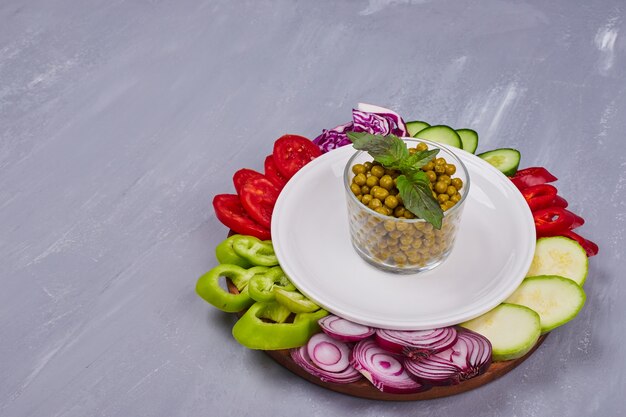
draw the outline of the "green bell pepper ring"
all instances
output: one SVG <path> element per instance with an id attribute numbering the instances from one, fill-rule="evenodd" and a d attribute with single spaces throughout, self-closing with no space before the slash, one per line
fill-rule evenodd
<path id="1" fill-rule="evenodd" d="M 249 286 L 251 281 L 257 276 L 261 275 L 261 276 L 265 275 L 270 268 L 261 266 L 258 266 L 247 269 L 248 274 L 244 277 L 245 282 L 244 282 L 242 287 L 240 287 L 240 280 L 236 278 L 235 279 L 231 278 L 231 280 L 240 292 L 245 286 Z"/>
<path id="2" fill-rule="evenodd" d="M 281 267 L 272 267 L 265 274 L 252 277 L 249 282 L 249 293 L 252 298 L 257 301 L 265 302 L 274 300 L 275 296 L 273 289 L 276 288 L 282 288 L 288 291 L 293 291 L 297 288 L 288 280 Z"/>
<path id="3" fill-rule="evenodd" d="M 223 241 L 216 247 L 215 252 L 217 260 L 221 264 L 230 264 L 237 265 L 243 268 L 248 268 L 252 266 L 252 263 L 246 259 L 238 255 L 233 248 L 233 244 L 235 240 L 243 235 L 234 235 L 229 237 Z"/>
<path id="4" fill-rule="evenodd" d="M 248 294 L 247 284 L 250 278 L 253 274 L 247 270 L 235 265 L 222 264 L 217 266 L 209 271 L 199 278 L 196 287 L 196 291 L 199 296 L 220 310 L 227 312 L 238 312 L 243 310 L 252 305 L 254 301 Z M 228 278 L 234 282 L 238 282 L 243 289 L 239 294 L 232 294 L 220 286 L 219 279 L 223 276 Z"/>
<path id="5" fill-rule="evenodd" d="M 289 317 L 293 313 L 284 306 L 276 302 L 270 302 L 266 304 L 261 315 L 261 318 L 270 320 L 276 323 L 284 323 Z"/>
<path id="6" fill-rule="evenodd" d="M 267 318 L 276 307 L 277 303 L 273 302 L 257 302 L 251 306 L 243 316 L 237 321 L 232 330 L 233 337 L 242 345 L 251 349 L 271 350 L 288 349 L 304 345 L 315 332 L 319 331 L 318 319 L 329 313 L 324 310 L 296 316 L 293 323 L 272 323 L 263 321 L 262 318 Z"/>
<path id="7" fill-rule="evenodd" d="M 300 293 L 295 291 L 286 291 L 283 289 L 276 287 L 273 291 L 276 301 L 284 306 L 292 312 L 297 313 L 310 313 L 318 310 L 320 307 L 316 304 Z"/>
<path id="8" fill-rule="evenodd" d="M 233 240 L 233 249 L 237 255 L 247 260 L 254 265 L 259 266 L 267 266 L 269 267 L 278 265 L 278 261 L 271 241 L 262 241 L 255 237 L 251 236 L 240 236 Z"/>

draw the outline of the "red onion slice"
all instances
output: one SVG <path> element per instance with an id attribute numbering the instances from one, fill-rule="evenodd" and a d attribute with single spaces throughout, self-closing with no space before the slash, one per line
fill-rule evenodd
<path id="1" fill-rule="evenodd" d="M 361 341 L 354 346 L 352 353 L 351 363 L 353 367 L 363 374 L 372 384 L 382 392 L 395 393 L 413 393 L 427 390 L 429 386 L 416 381 L 411 378 L 404 368 L 400 360 L 395 356 L 378 346 L 374 340 L 370 339 L 366 339 Z"/>
<path id="2" fill-rule="evenodd" d="M 318 333 L 310 338 L 306 346 L 308 355 L 312 362 L 318 367 L 326 371 L 335 373 L 340 372 L 347 368 L 349 364 L 350 348 L 344 343 L 333 339 L 324 333 Z"/>
<path id="3" fill-rule="evenodd" d="M 410 358 L 425 357 L 437 352 L 447 349 L 455 343 L 457 336 L 457 330 L 453 327 L 446 327 L 437 329 L 414 331 L 401 331 L 382 329 L 376 329 L 376 342 L 383 348 L 395 353 L 402 353 Z"/>
<path id="4" fill-rule="evenodd" d="M 406 358 L 404 365 L 408 372 L 422 382 L 434 385 L 454 385 L 483 373 L 487 370 L 491 362 L 491 343 L 483 336 L 468 330 L 458 331 L 457 341 L 451 348 L 433 354 L 428 357 Z"/>
<path id="5" fill-rule="evenodd" d="M 349 366 L 340 372 L 335 373 L 324 370 L 315 366 L 308 354 L 306 346 L 302 346 L 302 347 L 291 349 L 290 354 L 295 363 L 311 374 L 317 377 L 321 380 L 325 382 L 341 384 L 345 384 L 357 381 L 363 377 L 356 369 L 349 365 Z"/>
<path id="6" fill-rule="evenodd" d="M 333 338 L 345 342 L 357 342 L 368 337 L 373 335 L 375 331 L 373 328 L 356 323 L 350 321 L 333 315 L 329 315 L 317 321 L 324 332 Z"/>

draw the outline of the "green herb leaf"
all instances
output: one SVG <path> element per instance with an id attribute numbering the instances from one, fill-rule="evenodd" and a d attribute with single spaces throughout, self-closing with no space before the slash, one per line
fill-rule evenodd
<path id="1" fill-rule="evenodd" d="M 365 132 L 348 132 L 348 137 L 353 143 L 354 148 L 358 150 L 362 150 L 367 152 L 378 162 L 387 168 L 392 169 L 399 169 L 401 161 L 409 156 L 406 146 L 401 139 L 394 135 L 383 136 L 379 135 L 375 135 Z"/>
<path id="2" fill-rule="evenodd" d="M 437 229 L 441 229 L 443 216 L 443 211 L 432 195 L 432 191 L 429 186 L 429 179 L 425 172 L 421 171 L 415 171 L 405 175 L 404 174 L 397 177 L 397 185 L 401 197 L 407 209 L 417 216 L 429 222 Z"/>
<path id="3" fill-rule="evenodd" d="M 433 150 L 429 150 L 416 152 L 410 155 L 401 161 L 399 169 L 403 172 L 410 172 L 418 170 L 432 161 L 439 151 L 439 149 L 435 149 Z"/>
<path id="4" fill-rule="evenodd" d="M 375 161 L 381 163 L 385 168 L 398 170 L 403 173 L 397 179 L 397 186 L 405 206 L 410 212 L 432 224 L 435 228 L 440 229 L 442 224 L 443 212 L 437 200 L 433 197 L 429 179 L 425 172 L 419 169 L 431 162 L 440 149 L 421 151 L 410 154 L 403 140 L 394 135 L 381 136 L 363 132 L 350 132 L 346 135 L 353 143 L 353 147 L 358 150 L 366 151 L 373 157 Z"/>

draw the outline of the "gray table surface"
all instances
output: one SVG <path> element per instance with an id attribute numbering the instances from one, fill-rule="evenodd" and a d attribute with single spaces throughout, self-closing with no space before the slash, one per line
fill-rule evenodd
<path id="1" fill-rule="evenodd" d="M 480 2 L 407 0 L 295 1 L 127 1 L 3 0 L 0 4 L 0 416 L 349 416 L 626 416 L 624 343 L 626 282 L 623 272 L 626 169 L 626 6 L 622 0 L 529 2 L 486 0 Z M 226 233 L 209 206 L 214 194 L 232 192 L 231 175 L 242 166 L 260 170 L 274 139 L 287 132 L 314 137 L 322 130 L 349 120 L 351 108 L 360 101 L 391 107 L 408 118 L 477 129 L 481 136 L 480 150 L 511 146 L 523 152 L 522 166 L 546 165 L 559 177 L 558 188 L 573 209 L 587 220 L 580 232 L 600 245 L 601 253 L 590 262 L 586 307 L 574 321 L 555 331 L 534 355 L 512 373 L 480 389 L 454 397 L 424 402 L 390 403 L 353 398 L 319 388 L 291 374 L 263 354 L 240 347 L 229 334 L 235 319 L 210 307 L 193 292 L 196 278 L 215 264 L 213 249 Z"/>

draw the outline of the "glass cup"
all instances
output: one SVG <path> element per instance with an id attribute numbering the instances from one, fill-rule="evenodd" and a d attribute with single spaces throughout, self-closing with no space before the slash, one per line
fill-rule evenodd
<path id="1" fill-rule="evenodd" d="M 447 162 L 455 165 L 457 169 L 452 178 L 459 178 L 464 182 L 459 193 L 462 199 L 444 213 L 441 230 L 437 230 L 425 220 L 416 218 L 412 219 L 398 218 L 378 213 L 360 202 L 350 188 L 354 174 L 351 167 L 373 159 L 367 152 L 357 151 L 349 160 L 344 171 L 344 186 L 346 193 L 351 239 L 356 252 L 366 261 L 379 269 L 401 274 L 411 274 L 432 269 L 441 264 L 448 256 L 452 250 L 464 205 L 470 186 L 470 179 L 466 168 L 460 159 L 447 149 L 437 143 L 422 139 L 402 138 L 408 147 L 414 147 L 421 142 L 427 144 L 429 149 L 440 149 L 435 158 L 443 157 Z"/>

